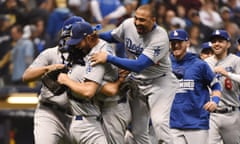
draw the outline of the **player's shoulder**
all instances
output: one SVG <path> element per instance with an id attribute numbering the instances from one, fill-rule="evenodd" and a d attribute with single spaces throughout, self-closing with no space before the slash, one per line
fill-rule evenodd
<path id="1" fill-rule="evenodd" d="M 56 47 L 48 48 L 42 51 L 39 55 L 42 56 L 49 56 L 53 57 L 57 55 L 59 52 L 57 45 Z"/>
<path id="2" fill-rule="evenodd" d="M 97 52 L 101 51 L 105 51 L 109 53 L 109 54 L 113 54 L 113 49 L 111 44 L 104 40 L 100 39 L 99 40 L 99 41 L 97 45 L 96 45 L 94 49 L 96 49 L 93 51 Z"/>
<path id="3" fill-rule="evenodd" d="M 165 29 L 162 27 L 156 24 L 155 24 L 152 32 L 151 33 L 151 37 L 162 38 L 160 39 L 166 38 L 168 41 L 168 34 L 166 30 L 167 29 Z"/>
<path id="4" fill-rule="evenodd" d="M 231 59 L 238 60 L 240 60 L 240 57 L 234 54 L 231 53 L 227 56 Z"/>

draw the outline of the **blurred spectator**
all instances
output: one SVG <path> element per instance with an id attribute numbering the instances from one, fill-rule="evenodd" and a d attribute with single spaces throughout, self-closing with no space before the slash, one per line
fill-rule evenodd
<path id="1" fill-rule="evenodd" d="M 185 8 L 182 4 L 178 4 L 180 5 L 177 5 L 177 16 L 182 19 L 184 20 L 186 25 L 189 25 L 190 22 L 188 18 L 187 17 L 187 12 Z"/>
<path id="2" fill-rule="evenodd" d="M 231 38 L 230 41 L 231 45 L 229 49 L 229 52 L 235 54 L 236 54 L 237 50 L 237 44 L 236 42 L 238 37 L 240 33 L 239 27 L 236 23 L 230 22 L 228 23 L 226 23 L 224 29 L 227 31 Z"/>
<path id="3" fill-rule="evenodd" d="M 219 14 L 214 8 L 214 6 L 217 5 L 213 2 L 215 1 L 210 0 L 204 0 L 204 2 L 201 9 L 199 13 L 200 19 L 203 24 L 213 29 L 217 29 L 220 28 L 222 21 L 222 20 Z"/>
<path id="4" fill-rule="evenodd" d="M 4 14 L 8 16 L 10 19 L 10 21 L 12 25 L 15 24 L 19 24 L 23 25 L 26 24 L 27 20 L 26 21 L 26 16 L 28 13 L 28 11 L 24 4 L 24 3 L 19 0 L 7 0 L 1 4 L 0 7 L 0 14 Z"/>
<path id="5" fill-rule="evenodd" d="M 166 2 L 167 9 L 170 9 L 173 10 L 176 14 L 177 10 L 177 6 L 178 2 L 177 4 L 178 0 L 164 0 L 165 4 Z"/>
<path id="6" fill-rule="evenodd" d="M 35 18 L 31 23 L 32 24 L 36 27 L 36 30 L 33 36 L 32 35 L 32 39 L 34 43 L 35 47 L 35 57 L 39 54 L 44 50 L 47 48 L 49 48 L 51 44 L 51 40 L 49 35 L 47 34 L 45 28 L 44 21 L 40 16 L 39 18 Z"/>
<path id="7" fill-rule="evenodd" d="M 14 44 L 12 51 L 12 80 L 12 84 L 16 85 L 20 85 L 24 84 L 22 81 L 22 75 L 26 68 L 32 63 L 34 56 L 34 48 L 33 43 L 30 39 L 31 33 L 31 27 L 28 25 L 24 27 L 24 29 L 19 25 L 14 25 L 11 30 L 11 34 Z"/>
<path id="8" fill-rule="evenodd" d="M 198 26 L 194 25 L 192 26 L 188 29 L 189 37 L 190 45 L 187 50 L 189 52 L 194 53 L 198 55 L 199 55 L 200 51 L 201 51 L 200 46 L 201 41 L 200 40 L 200 31 L 201 31 Z"/>
<path id="9" fill-rule="evenodd" d="M 54 0 L 54 8 L 52 12 L 50 14 L 48 20 L 47 29 L 46 29 L 48 34 L 50 37 L 52 41 L 51 46 L 52 47 L 56 45 L 58 40 L 59 34 L 59 32 L 63 25 L 63 22 L 68 18 L 73 15 L 70 10 L 67 6 L 67 0 Z"/>
<path id="10" fill-rule="evenodd" d="M 30 10 L 30 11 L 27 17 L 29 21 L 27 22 L 32 23 L 30 22 L 34 19 L 40 18 L 39 17 L 43 19 L 44 20 L 44 24 L 46 27 L 48 20 L 48 18 L 50 14 L 50 12 L 53 6 L 52 0 L 36 0 L 36 7 Z"/>
<path id="11" fill-rule="evenodd" d="M 179 17 L 173 17 L 171 20 L 170 25 L 171 23 L 170 28 L 170 30 L 181 29 L 185 29 L 186 26 L 186 22 L 184 21 L 185 20 Z"/>
<path id="12" fill-rule="evenodd" d="M 229 8 L 225 6 L 224 6 L 220 8 L 219 13 L 222 19 L 222 22 L 221 27 L 224 28 L 225 24 L 231 22 L 231 13 L 232 13 L 230 8 Z"/>
<path id="13" fill-rule="evenodd" d="M 113 1 L 105 0 L 91 0 L 90 4 L 90 8 L 94 19 L 93 22 L 96 23 L 101 23 L 103 27 L 104 27 L 109 24 L 112 24 L 117 25 L 118 23 L 118 19 L 125 15 L 127 12 L 126 8 L 124 6 L 121 2 L 120 0 L 111 0 Z"/>
<path id="14" fill-rule="evenodd" d="M 0 15 L 0 88 L 7 84 L 8 81 L 9 83 L 10 77 L 9 72 L 10 60 L 11 48 L 12 50 L 11 42 L 11 38 L 9 28 L 11 26 L 9 18 L 5 15 Z"/>
<path id="15" fill-rule="evenodd" d="M 74 15 L 80 16 L 84 18 L 87 21 L 91 21 L 92 13 L 91 15 L 90 6 L 90 0 L 68 0 L 68 6 L 72 13 L 74 13 Z"/>
<path id="16" fill-rule="evenodd" d="M 233 10 L 232 22 L 236 23 L 239 27 L 240 25 L 240 7 Z"/>
<path id="17" fill-rule="evenodd" d="M 158 25 L 163 26 L 164 21 L 165 19 L 167 8 L 165 3 L 161 2 L 157 2 L 155 6 L 156 12 L 156 21 Z"/>
<path id="18" fill-rule="evenodd" d="M 184 6 L 186 10 L 186 12 L 187 14 L 190 9 L 195 9 L 199 11 L 201 8 L 202 4 L 201 1 L 203 0 L 178 0 L 178 4 L 180 4 Z"/>
<path id="19" fill-rule="evenodd" d="M 191 28 L 192 25 L 194 25 L 198 27 L 199 27 L 200 31 L 201 29 L 200 34 L 200 41 L 208 41 L 210 38 L 209 32 L 210 33 L 214 30 L 209 27 L 205 25 L 201 22 L 199 14 L 197 10 L 193 9 L 192 9 L 188 11 L 188 17 L 191 22 L 191 25 L 187 25 L 189 26 L 185 29 L 187 29 Z"/>
<path id="20" fill-rule="evenodd" d="M 176 14 L 174 10 L 169 9 L 166 11 L 166 15 L 163 23 L 163 27 L 168 31 L 171 30 L 171 21 L 173 17 L 176 17 Z"/>

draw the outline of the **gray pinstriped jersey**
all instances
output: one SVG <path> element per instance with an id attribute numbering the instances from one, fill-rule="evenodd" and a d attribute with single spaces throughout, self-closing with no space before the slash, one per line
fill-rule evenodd
<path id="1" fill-rule="evenodd" d="M 239 107 L 240 105 L 239 97 L 240 93 L 240 84 L 236 82 L 233 80 L 231 80 L 232 84 L 232 89 L 229 89 L 231 90 L 225 88 L 225 83 L 226 77 L 223 76 L 219 74 L 216 74 L 216 75 L 220 82 L 222 87 L 222 96 L 219 106 L 232 106 Z M 225 68 L 228 71 L 233 73 L 240 74 L 240 59 L 238 56 L 231 54 L 228 55 L 228 56 L 223 59 L 219 61 L 218 61 L 212 56 L 206 59 L 205 59 L 212 69 L 217 66 L 221 66 Z"/>
<path id="2" fill-rule="evenodd" d="M 62 62 L 61 54 L 58 50 L 58 47 L 53 47 L 55 48 L 49 48 L 44 51 L 38 55 L 38 56 L 29 67 L 34 68 L 38 67 L 47 66 L 53 64 L 61 64 Z M 59 105 L 64 107 L 65 106 L 68 104 L 68 99 L 66 93 L 63 93 L 63 94 L 59 96 L 55 96 L 43 85 L 41 89 L 41 92 L 39 96 L 39 100 L 49 101 L 57 103 Z M 67 54 L 63 55 L 66 57 L 67 57 Z"/>
<path id="3" fill-rule="evenodd" d="M 171 71 L 171 62 L 169 56 L 169 40 L 167 32 L 161 27 L 157 25 L 155 25 L 155 26 L 151 32 L 145 35 L 140 35 L 138 34 L 134 24 L 134 18 L 130 18 L 126 20 L 120 25 L 120 26 L 112 31 L 112 36 L 116 39 L 120 41 L 124 41 L 125 48 L 128 56 L 128 58 L 135 59 L 142 53 L 152 60 L 152 61 L 156 64 L 145 69 L 138 74 L 134 74 L 135 78 L 148 79 L 152 79 L 158 77 L 167 72 Z"/>

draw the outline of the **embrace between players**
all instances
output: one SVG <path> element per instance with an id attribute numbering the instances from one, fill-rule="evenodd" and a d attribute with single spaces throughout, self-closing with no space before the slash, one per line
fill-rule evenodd
<path id="1" fill-rule="evenodd" d="M 137 8 L 134 18 L 129 18 L 112 31 L 97 34 L 97 28 L 92 26 L 81 18 L 75 16 L 70 18 L 65 22 L 62 33 L 66 31 L 70 34 L 62 39 L 61 45 L 46 50 L 39 55 L 25 72 L 23 76 L 23 81 L 28 81 L 35 80 L 52 70 L 64 68 L 68 64 L 68 72 L 59 74 L 55 79 L 59 84 L 64 86 L 67 90 L 59 93 L 57 95 L 50 91 L 49 86 L 43 85 L 39 98 L 39 103 L 34 116 L 34 134 L 35 144 L 43 143 L 48 144 L 67 143 L 90 144 L 156 144 L 160 143 L 171 144 L 203 144 L 210 142 L 209 131 L 209 122 L 210 112 L 215 112 L 214 115 L 223 115 L 217 109 L 218 105 L 224 106 L 225 102 L 220 101 L 221 93 L 223 85 L 215 76 L 213 68 L 193 54 L 187 52 L 188 42 L 188 34 L 183 30 L 177 30 L 171 31 L 169 35 L 164 29 L 156 24 L 153 10 L 150 5 L 143 5 Z M 122 58 L 115 56 L 114 50 L 109 43 L 118 43 L 124 43 L 125 55 L 127 56 Z M 239 132 L 240 128 L 236 129 L 240 124 L 239 109 L 235 115 L 238 118 L 234 139 L 224 138 L 224 142 L 235 144 L 235 140 L 240 140 Z M 220 31 L 212 35 L 212 41 L 217 42 L 228 41 Z M 80 49 L 77 53 L 81 53 L 80 59 L 76 58 L 74 62 L 69 57 L 69 49 Z M 239 102 L 230 103 L 231 107 L 239 108 Z M 65 46 L 66 51 L 59 51 L 61 46 Z M 153 127 L 153 133 L 149 133 L 149 127 Z M 172 53 L 168 50 L 170 46 Z M 239 82 L 235 85 L 239 86 Z"/>

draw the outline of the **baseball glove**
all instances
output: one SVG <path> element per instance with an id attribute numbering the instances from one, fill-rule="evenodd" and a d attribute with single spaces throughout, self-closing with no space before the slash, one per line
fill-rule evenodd
<path id="1" fill-rule="evenodd" d="M 62 73 L 67 73 L 68 71 L 67 67 L 66 67 L 62 69 L 58 69 L 48 72 L 44 75 L 43 75 L 41 79 L 44 86 L 46 86 L 49 90 L 50 91 L 55 95 L 59 95 L 63 93 L 65 90 L 66 92 L 67 87 L 63 85 L 58 83 L 57 80 L 59 74 Z"/>
<path id="2" fill-rule="evenodd" d="M 138 87 L 136 82 L 130 79 L 126 79 L 120 86 L 120 90 L 119 88 L 120 94 L 121 92 L 124 96 L 125 95 L 129 96 L 129 98 L 133 98 L 133 97 L 138 95 L 139 94 L 139 90 L 140 90 Z"/>

